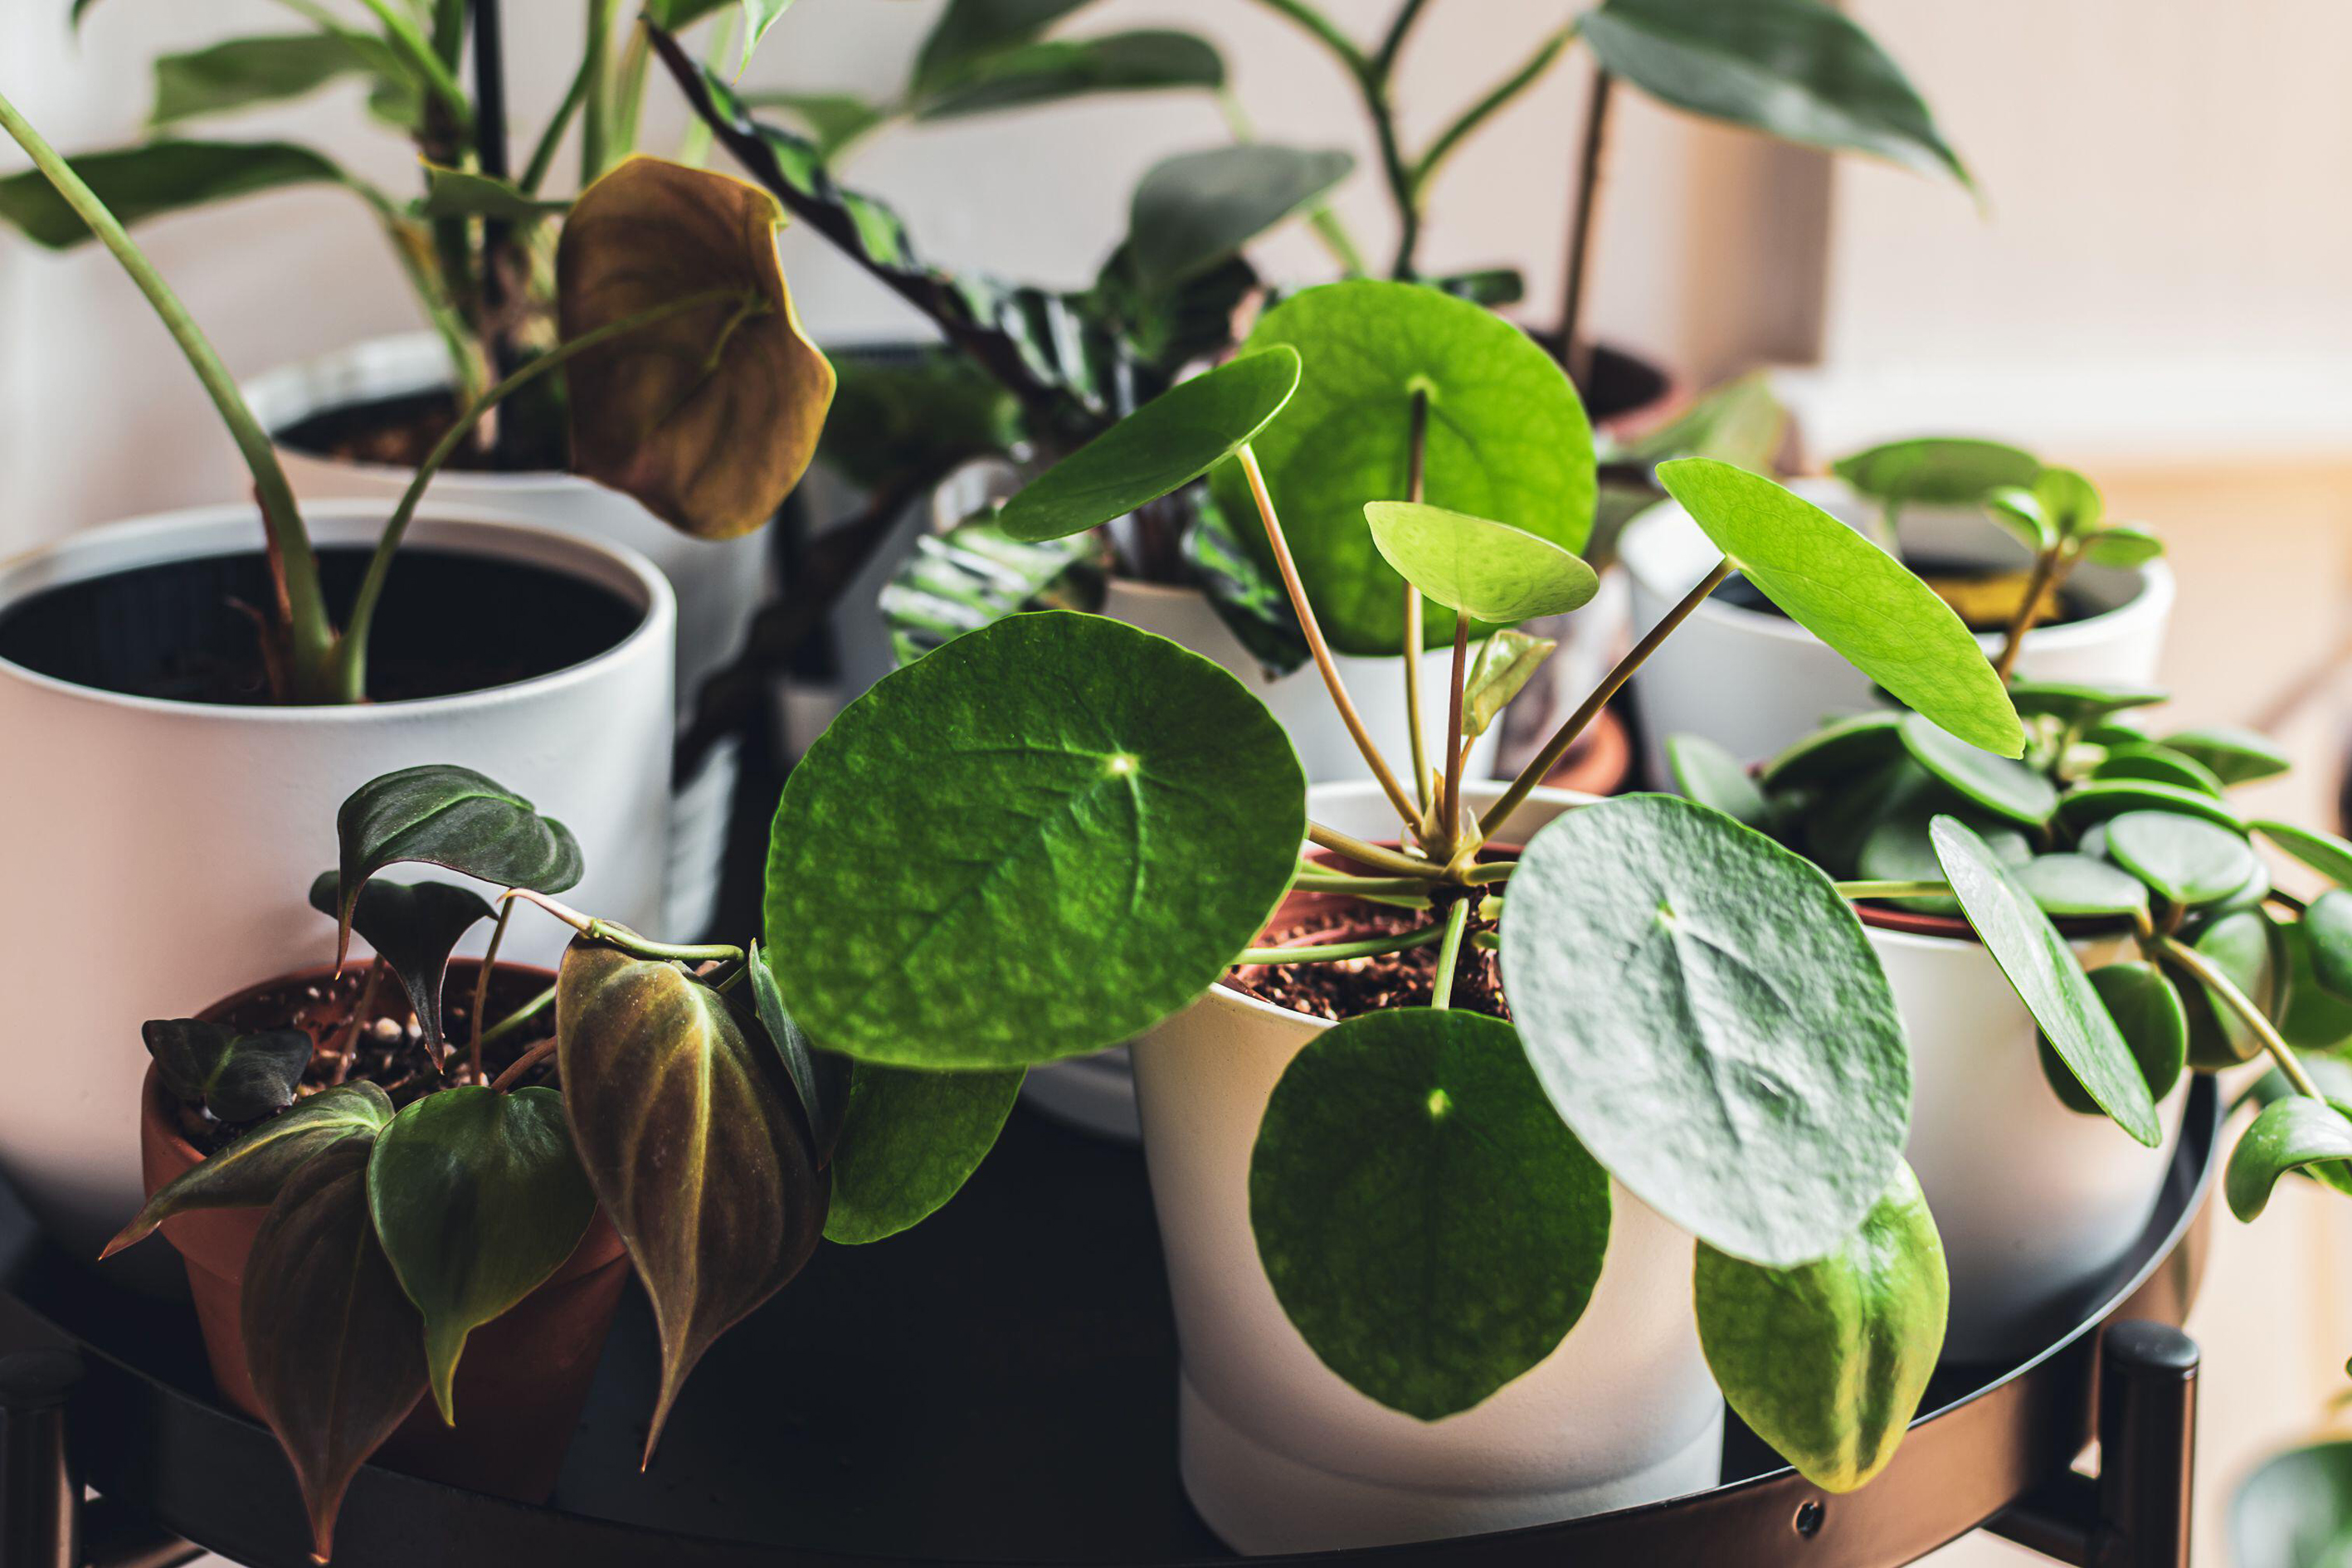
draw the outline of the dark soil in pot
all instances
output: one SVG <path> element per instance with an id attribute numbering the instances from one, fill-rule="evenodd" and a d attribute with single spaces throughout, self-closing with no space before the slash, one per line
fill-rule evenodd
<path id="1" fill-rule="evenodd" d="M 1902 557 L 1905 565 L 1950 604 L 1973 633 L 1998 633 L 2007 629 L 2026 590 L 2029 574 L 2022 569 L 1970 563 L 1945 557 L 1906 554 Z M 2105 613 L 2100 605 L 2073 586 L 2063 586 L 2036 622 L 2037 628 L 2072 624 Z M 1717 602 L 1785 620 L 1787 615 L 1743 577 L 1733 575 L 1716 593 Z"/>
<path id="2" fill-rule="evenodd" d="M 264 705 L 270 701 L 254 624 L 241 605 L 266 605 L 273 595 L 265 554 L 257 551 L 157 563 L 57 586 L 0 609 L 0 657 L 47 677 L 122 695 L 217 705 Z M 644 621 L 644 609 L 607 588 L 547 567 L 491 556 L 410 545 L 397 552 L 379 606 L 370 649 L 369 697 L 377 702 L 454 696 L 532 679 L 583 663 L 618 646 Z M 341 620 L 365 574 L 370 552 L 358 546 L 333 546 L 318 552 L 329 605 Z"/>
<path id="3" fill-rule="evenodd" d="M 455 395 L 446 387 L 345 405 L 312 415 L 272 434 L 280 445 L 297 453 L 330 460 L 412 469 L 418 467 L 456 421 L 459 412 Z M 511 453 L 494 453 L 467 443 L 449 460 L 447 469 L 467 472 L 556 472 L 565 469 L 569 441 L 559 428 L 533 440 L 519 434 L 510 440 Z"/>

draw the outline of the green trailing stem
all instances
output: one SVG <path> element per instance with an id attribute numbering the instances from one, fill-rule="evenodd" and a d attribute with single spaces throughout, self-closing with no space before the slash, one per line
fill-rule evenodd
<path id="1" fill-rule="evenodd" d="M 1464 897 L 1456 900 L 1448 911 L 1433 981 L 1433 997 L 1430 1005 L 1434 1010 L 1446 1010 L 1450 1005 L 1452 989 L 1474 899 Z"/>
<path id="2" fill-rule="evenodd" d="M 1344 942 L 1288 947 L 1252 948 L 1244 951 L 1234 962 L 1240 966 L 1341 961 L 1378 956 L 1439 943 L 1444 939 L 1446 928 L 1433 925 L 1401 934 L 1366 938 Z"/>
<path id="3" fill-rule="evenodd" d="M 1864 880 L 1838 881 L 1834 884 L 1839 895 L 1849 900 L 1886 900 L 1950 895 L 1949 883 L 1940 880 Z"/>
<path id="4" fill-rule="evenodd" d="M 484 1050 L 519 1030 L 551 1006 L 556 999 L 555 987 L 549 987 L 523 1004 L 513 1012 L 483 1033 L 476 1043 L 477 1051 Z"/>
<path id="5" fill-rule="evenodd" d="M 1292 885 L 1296 890 L 1337 893 L 1361 898 L 1387 895 L 1425 895 L 1436 885 L 1433 880 L 1410 877 L 1369 878 L 1322 870 L 1302 871 L 1295 878 Z"/>
<path id="6" fill-rule="evenodd" d="M 1375 844 L 1311 822 L 1308 827 L 1308 838 L 1318 846 L 1344 855 L 1357 861 L 1403 877 L 1433 880 L 1442 879 L 1443 869 L 1432 861 Z"/>
<path id="7" fill-rule="evenodd" d="M 2300 1095 L 2325 1101 L 2326 1096 L 2263 1011 L 2200 952 L 2168 934 L 2146 943 L 2197 979 L 2257 1037 L 2282 1073 Z"/>

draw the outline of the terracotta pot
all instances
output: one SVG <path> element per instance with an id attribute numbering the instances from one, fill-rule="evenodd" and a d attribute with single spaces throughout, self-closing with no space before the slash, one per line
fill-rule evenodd
<path id="1" fill-rule="evenodd" d="M 373 1460 L 413 1475 L 521 1500 L 542 1501 L 551 1494 L 593 1378 L 629 1268 L 620 1238 L 600 1209 L 570 1259 L 550 1279 L 499 1319 L 472 1331 L 456 1379 L 457 1426 L 444 1425 L 431 1399 L 424 1398 Z M 260 1420 L 239 1326 L 243 1271 L 266 1211 L 249 1208 L 194 1211 L 164 1221 L 161 1231 L 183 1258 L 214 1377 L 225 1402 Z M 151 1066 L 141 1095 L 140 1136 L 144 1180 L 150 1194 L 205 1158 L 178 1131 L 171 1103 Z M 198 1016 L 218 1020 L 257 994 L 289 983 L 323 982 L 333 973 L 322 965 L 255 986 L 208 1007 Z M 500 972 L 553 984 L 552 971 L 502 964 Z M 475 963 L 452 964 L 452 984 L 468 989 Z"/>
<path id="2" fill-rule="evenodd" d="M 1605 797 L 1623 791 L 1631 784 L 1633 760 L 1630 736 L 1624 722 L 1615 712 L 1604 710 L 1582 734 L 1560 764 L 1543 779 L 1547 786 L 1575 793 Z"/>

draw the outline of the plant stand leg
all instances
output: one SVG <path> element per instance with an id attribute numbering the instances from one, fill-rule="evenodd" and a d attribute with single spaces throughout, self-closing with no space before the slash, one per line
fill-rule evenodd
<path id="1" fill-rule="evenodd" d="M 81 1473 L 68 1436 L 68 1408 L 84 1371 L 79 1357 L 67 1350 L 41 1350 L 0 1355 L 0 1568 L 174 1568 L 203 1555 L 203 1550 L 101 1499 L 84 1504 Z"/>

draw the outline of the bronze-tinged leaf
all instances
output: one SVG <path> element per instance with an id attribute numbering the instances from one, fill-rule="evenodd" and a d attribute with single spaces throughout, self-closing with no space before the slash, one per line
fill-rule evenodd
<path id="1" fill-rule="evenodd" d="M 717 540 L 752 531 L 772 517 L 812 459 L 835 389 L 834 369 L 801 329 L 776 252 L 782 209 L 766 191 L 725 175 L 639 156 L 613 169 L 580 196 L 563 227 L 558 249 L 559 315 L 566 342 L 702 294 L 712 300 L 582 353 L 567 368 L 576 471 L 635 498 L 655 514 L 687 533 Z"/>
<path id="2" fill-rule="evenodd" d="M 815 1164 L 803 1120 L 773 1081 L 722 997 L 674 963 L 638 959 L 581 938 L 567 950 L 559 975 L 556 1006 L 561 1074 L 577 1154 L 603 1206 L 621 1237 L 653 1303 L 662 1346 L 663 1376 L 646 1449 L 649 1458 L 679 1388 L 703 1352 L 723 1332 L 791 1280 L 814 1250 L 824 1223 L 829 1188 Z"/>
<path id="3" fill-rule="evenodd" d="M 374 1138 L 353 1135 L 316 1155 L 289 1179 L 263 1219 L 247 1264 L 242 1301 L 242 1336 L 257 1399 L 297 1474 L 320 1562 L 331 1554 L 336 1514 L 356 1469 L 396 1429 L 426 1390 L 422 1323 L 378 1245 L 369 1212 L 365 1177 Z"/>

